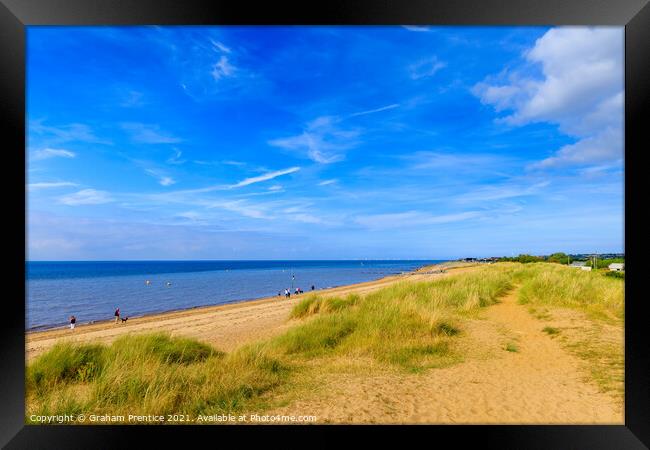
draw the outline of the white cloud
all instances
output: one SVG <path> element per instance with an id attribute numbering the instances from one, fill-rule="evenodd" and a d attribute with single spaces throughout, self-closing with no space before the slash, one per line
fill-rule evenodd
<path id="1" fill-rule="evenodd" d="M 266 173 L 260 176 L 247 178 L 235 184 L 230 186 L 230 188 L 237 188 L 269 180 L 285 175 L 293 173 L 299 171 L 301 167 L 292 167 L 285 169 Z"/>
<path id="2" fill-rule="evenodd" d="M 475 154 L 467 153 L 463 154 L 457 153 L 447 153 L 431 151 L 420 151 L 406 156 L 407 159 L 413 162 L 412 168 L 418 170 L 428 170 L 432 169 L 451 170 L 455 172 L 484 171 L 487 169 L 494 169 L 506 166 L 510 161 L 506 158 L 498 155 L 488 154 Z"/>
<path id="3" fill-rule="evenodd" d="M 480 98 L 482 103 L 492 105 L 496 111 L 511 111 L 508 115 L 501 117 L 502 122 L 515 126 L 536 122 L 556 123 L 561 131 L 578 139 L 576 143 L 559 149 L 554 155 L 534 165 L 535 169 L 577 164 L 587 164 L 621 159 L 623 150 L 623 55 L 624 45 L 622 28 L 606 27 L 593 28 L 583 27 L 559 27 L 546 32 L 524 56 L 528 64 L 526 71 L 505 72 L 475 85 L 471 91 Z M 537 68 L 541 69 L 541 76 L 534 76 L 529 73 Z"/>
<path id="4" fill-rule="evenodd" d="M 593 136 L 584 138 L 573 144 L 562 146 L 555 154 L 555 155 L 533 164 L 528 168 L 535 169 L 541 169 L 566 166 L 571 165 L 586 165 L 603 162 L 614 161 L 619 161 L 623 156 L 621 146 L 623 141 L 622 130 L 619 128 L 606 128 L 604 131 Z"/>
<path id="5" fill-rule="evenodd" d="M 28 133 L 31 140 L 33 133 L 45 138 L 48 142 L 58 144 L 66 142 L 75 142 L 79 141 L 84 142 L 104 144 L 111 144 L 110 141 L 97 137 L 88 125 L 78 123 L 56 126 L 49 126 L 43 125 L 43 120 L 33 120 L 29 122 Z"/>
<path id="6" fill-rule="evenodd" d="M 416 226 L 442 224 L 463 221 L 479 217 L 481 213 L 477 211 L 470 211 L 459 213 L 440 215 L 435 215 L 428 213 L 416 211 L 409 211 L 407 212 L 359 216 L 354 219 L 354 222 L 362 226 L 372 229 L 402 228 Z"/>
<path id="7" fill-rule="evenodd" d="M 265 210 L 258 205 L 250 204 L 242 200 L 237 200 L 233 201 L 219 201 L 211 202 L 205 206 L 208 208 L 218 208 L 237 213 L 246 217 L 257 219 L 269 219 L 270 217 L 266 214 Z"/>
<path id="8" fill-rule="evenodd" d="M 101 191 L 93 189 L 85 189 L 75 193 L 60 197 L 59 202 L 63 204 L 71 206 L 103 204 L 114 201 L 113 200 L 109 193 L 105 191 Z"/>
<path id="9" fill-rule="evenodd" d="M 230 65 L 229 59 L 225 56 L 221 56 L 218 62 L 213 65 L 211 73 L 213 78 L 217 81 L 225 77 L 230 77 L 235 73 L 236 69 L 231 63 Z"/>
<path id="10" fill-rule="evenodd" d="M 68 182 L 42 182 L 38 183 L 31 183 L 27 185 L 29 191 L 44 189 L 47 189 L 65 187 L 73 187 L 78 185 L 76 183 Z"/>
<path id="11" fill-rule="evenodd" d="M 333 184 L 338 182 L 338 179 L 328 179 L 330 180 L 325 180 L 317 184 L 320 186 L 325 186 Z"/>
<path id="12" fill-rule="evenodd" d="M 397 108 L 401 105 L 398 104 L 393 104 L 382 107 L 365 111 L 363 111 L 351 114 L 347 117 L 353 117 L 376 113 Z"/>
<path id="13" fill-rule="evenodd" d="M 169 186 L 174 184 L 177 182 L 173 178 L 167 175 L 163 172 L 159 170 L 155 169 L 149 169 L 144 170 L 149 175 L 157 179 L 159 184 L 163 186 Z"/>
<path id="14" fill-rule="evenodd" d="M 68 158 L 73 158 L 77 155 L 73 152 L 68 150 L 62 149 L 45 148 L 45 149 L 38 150 L 33 153 L 31 159 L 32 161 L 36 161 L 48 159 L 57 157 Z"/>
<path id="15" fill-rule="evenodd" d="M 300 134 L 284 138 L 275 139 L 268 141 L 269 145 L 297 152 L 318 163 L 327 164 L 338 162 L 344 160 L 346 156 L 346 151 L 360 145 L 359 138 L 361 133 L 359 129 L 344 129 L 340 124 L 346 120 L 355 117 L 378 113 L 398 108 L 401 104 L 390 104 L 382 107 L 361 111 L 344 116 L 321 116 L 305 124 L 304 131 Z"/>
<path id="16" fill-rule="evenodd" d="M 137 142 L 151 144 L 158 144 L 177 143 L 181 141 L 181 139 L 162 132 L 158 125 L 130 122 L 121 124 L 122 128 L 131 134 L 132 139 Z"/>
<path id="17" fill-rule="evenodd" d="M 230 160 L 225 160 L 220 162 L 222 164 L 240 167 L 247 165 L 245 164 L 247 163 L 238 161 Z"/>
<path id="18" fill-rule="evenodd" d="M 527 196 L 536 195 L 540 193 L 542 189 L 548 186 L 551 183 L 547 180 L 541 181 L 531 185 L 525 185 L 512 183 L 508 184 L 482 187 L 476 189 L 470 192 L 456 196 L 455 201 L 462 203 L 474 203 L 483 204 L 487 202 Z"/>
<path id="19" fill-rule="evenodd" d="M 211 40 L 211 42 L 215 49 L 221 52 L 229 54 L 231 53 L 231 49 L 219 41 Z"/>
<path id="20" fill-rule="evenodd" d="M 401 26 L 407 30 L 415 32 L 427 32 L 431 31 L 431 28 L 427 26 L 407 25 L 405 25 Z"/>
<path id="21" fill-rule="evenodd" d="M 416 63 L 409 66 L 408 68 L 411 78 L 415 80 L 432 76 L 447 65 L 445 62 L 441 61 L 435 56 L 422 60 Z"/>
<path id="22" fill-rule="evenodd" d="M 345 158 L 345 151 L 358 145 L 359 130 L 348 130 L 342 129 L 336 125 L 341 120 L 337 117 L 331 116 L 322 116 L 306 124 L 305 129 L 301 134 L 285 138 L 276 139 L 269 141 L 269 145 L 299 152 L 314 161 L 323 164 L 328 164 L 344 160 Z"/>
<path id="23" fill-rule="evenodd" d="M 179 150 L 175 148 L 172 150 L 174 151 L 174 155 L 167 159 L 166 161 L 168 164 L 172 164 L 177 165 L 182 164 L 186 162 L 186 160 L 182 160 L 180 159 L 182 155 L 182 151 Z"/>

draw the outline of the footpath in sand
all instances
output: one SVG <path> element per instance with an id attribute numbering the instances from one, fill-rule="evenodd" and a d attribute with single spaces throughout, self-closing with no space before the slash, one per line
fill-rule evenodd
<path id="1" fill-rule="evenodd" d="M 393 373 L 374 376 L 370 374 L 339 375 L 323 380 L 323 385 L 313 397 L 294 402 L 270 414 L 316 415 L 318 423 L 388 423 L 491 424 L 624 424 L 623 408 L 608 395 L 598 391 L 596 385 L 586 380 L 579 361 L 560 347 L 559 343 L 542 332 L 543 324 L 532 317 L 516 300 L 516 290 L 503 297 L 500 303 L 486 308 L 482 313 L 481 319 L 468 321 L 465 326 L 466 335 L 463 344 L 464 362 L 447 368 L 431 369 L 422 374 L 405 374 Z M 506 351 L 507 344 L 514 345 L 518 351 Z"/>
<path id="2" fill-rule="evenodd" d="M 198 308 L 131 318 L 125 324 L 111 321 L 78 325 L 74 331 L 66 328 L 26 333 L 26 357 L 28 361 L 50 348 L 57 342 L 64 341 L 107 344 L 119 337 L 130 333 L 167 332 L 173 335 L 194 338 L 213 345 L 222 351 L 230 351 L 243 344 L 277 335 L 295 324 L 288 319 L 291 309 L 303 297 L 292 295 L 289 300 L 281 296 L 230 304 Z M 346 295 L 352 293 L 363 294 L 406 279 L 431 279 L 447 275 L 433 273 L 431 268 L 423 268 L 420 272 L 389 276 L 378 280 L 316 291 L 321 295 Z M 473 268 L 454 268 L 452 274 Z"/>

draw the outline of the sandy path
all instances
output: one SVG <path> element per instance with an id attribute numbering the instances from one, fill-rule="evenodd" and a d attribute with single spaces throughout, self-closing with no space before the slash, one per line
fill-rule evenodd
<path id="1" fill-rule="evenodd" d="M 467 323 L 463 343 L 466 361 L 448 368 L 434 369 L 419 375 L 392 373 L 380 375 L 365 374 L 351 375 L 339 375 L 323 381 L 324 386 L 314 397 L 295 402 L 273 413 L 317 415 L 318 422 L 371 423 L 461 423 L 484 424 L 494 423 L 525 424 L 538 423 L 623 424 L 623 409 L 608 396 L 599 392 L 595 385 L 584 381 L 584 374 L 577 359 L 564 351 L 557 342 L 541 331 L 544 325 L 530 316 L 524 308 L 516 303 L 516 292 L 511 292 L 498 304 L 484 309 L 482 320 L 472 320 Z M 517 346 L 518 352 L 505 351 L 505 347 L 509 342 Z"/>
<path id="2" fill-rule="evenodd" d="M 131 333 L 156 332 L 164 331 L 176 335 L 190 337 L 212 344 L 223 351 L 229 351 L 245 343 L 277 335 L 295 324 L 288 319 L 290 311 L 300 297 L 292 296 L 290 300 L 280 297 L 273 297 L 251 301 L 158 314 L 129 319 L 125 324 L 108 321 L 91 324 L 78 325 L 74 331 L 64 328 L 38 332 L 26 333 L 26 359 L 30 360 L 60 341 L 90 342 L 95 343 L 109 343 L 120 336 Z M 448 274 L 424 274 L 416 272 L 412 274 L 396 275 L 383 278 L 379 280 L 317 291 L 320 295 L 344 295 L 350 293 L 363 294 L 406 279 L 417 280 L 434 279 Z M 458 273 L 469 268 L 456 268 L 448 273 Z"/>

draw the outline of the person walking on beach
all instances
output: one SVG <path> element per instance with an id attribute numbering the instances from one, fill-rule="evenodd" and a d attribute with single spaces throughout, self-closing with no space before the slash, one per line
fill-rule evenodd
<path id="1" fill-rule="evenodd" d="M 120 318 L 120 311 L 119 306 L 115 311 L 114 316 L 115 314 L 115 323 L 119 323 L 118 322 Z"/>
<path id="2" fill-rule="evenodd" d="M 70 329 L 73 330 L 74 330 L 76 321 L 76 318 L 73 314 L 70 318 Z"/>

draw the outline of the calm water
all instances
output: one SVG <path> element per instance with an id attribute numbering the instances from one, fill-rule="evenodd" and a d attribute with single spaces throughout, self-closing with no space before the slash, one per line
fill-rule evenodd
<path id="1" fill-rule="evenodd" d="M 291 288 L 293 275 L 293 286 L 307 292 L 313 285 L 319 289 L 373 280 L 443 261 L 375 261 L 118 261 L 96 262 L 26 262 L 27 313 L 26 329 L 47 328 L 65 325 L 70 315 L 75 314 L 79 323 L 113 318 L 114 309 L 119 307 L 123 317 L 131 317 L 145 314 L 273 296 L 285 288 Z M 146 279 L 152 282 L 148 287 L 145 283 Z"/>

